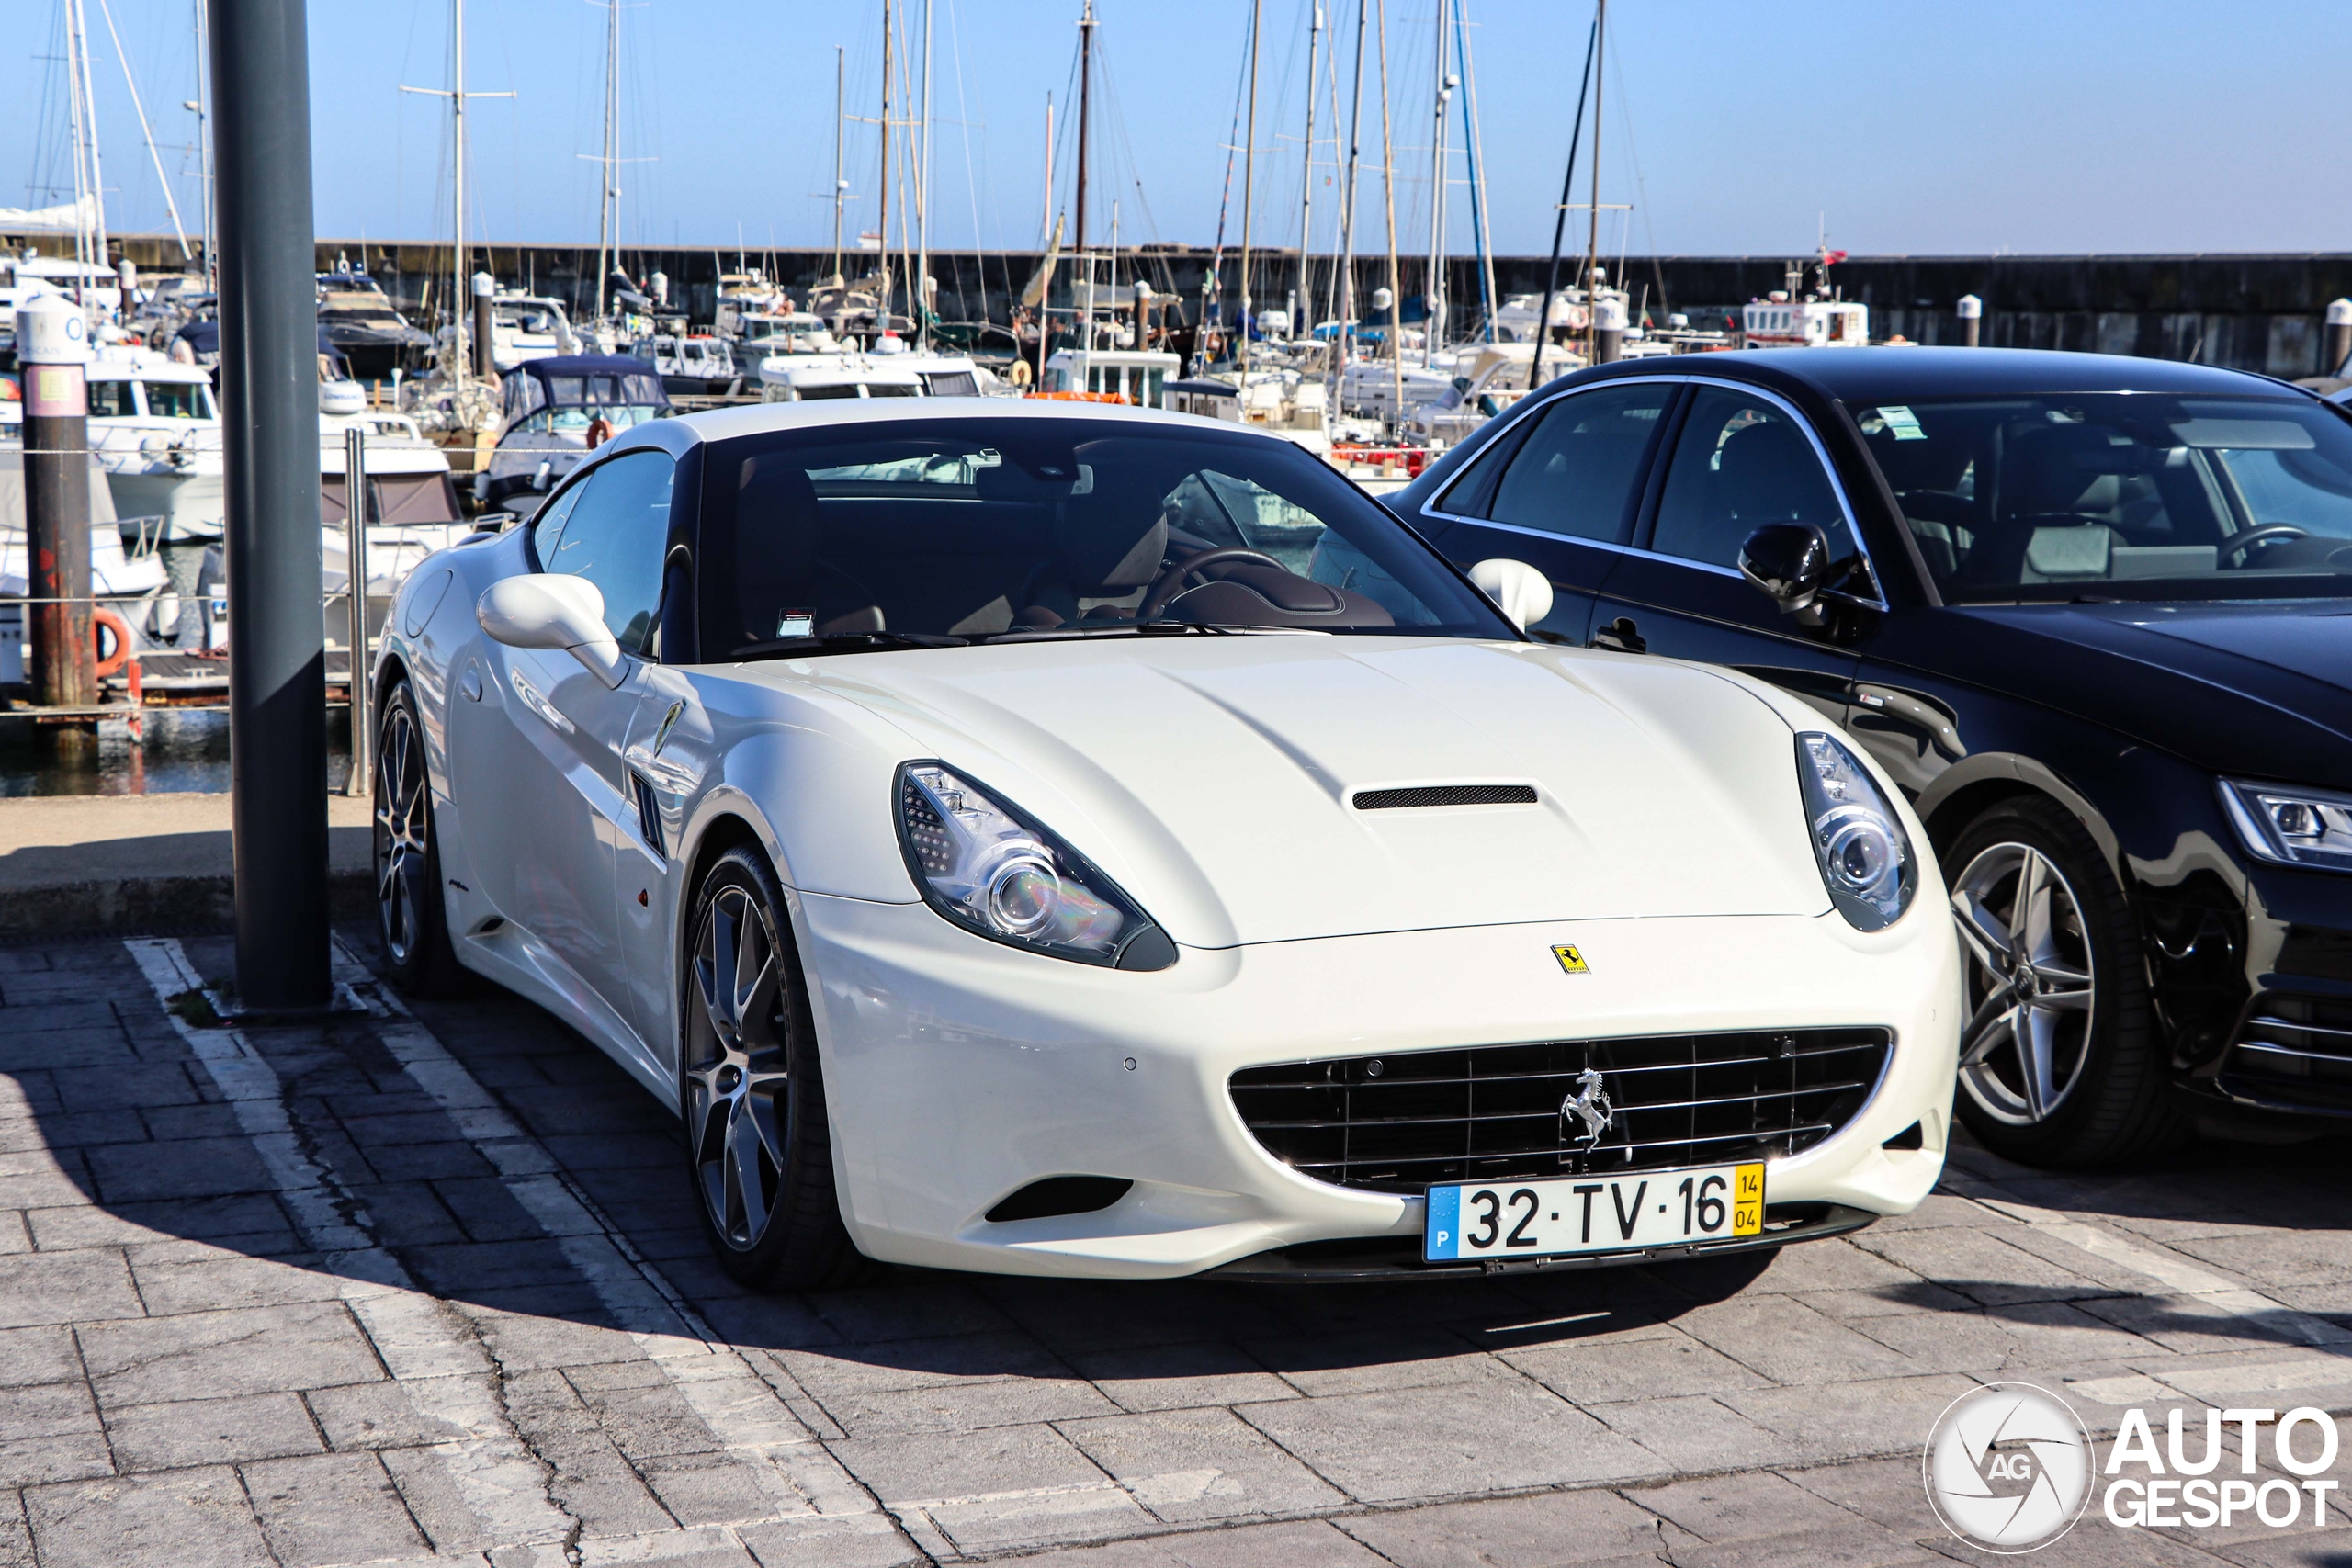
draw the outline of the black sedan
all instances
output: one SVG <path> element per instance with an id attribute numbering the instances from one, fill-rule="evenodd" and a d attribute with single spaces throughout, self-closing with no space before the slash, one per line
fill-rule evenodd
<path id="1" fill-rule="evenodd" d="M 1493 422 L 1389 501 L 1459 563 L 1515 557 L 1544 571 L 1556 596 L 1534 633 L 1557 641 L 1731 665 L 1782 684 L 1849 728 L 1913 795 L 1942 862 L 1969 958 L 1959 1112 L 1994 1151 L 2043 1164 L 2085 1166 L 2148 1155 L 2199 1127 L 2308 1129 L 2352 1113 L 2352 414 L 2288 384 L 2250 374 L 2109 355 L 1893 347 L 1735 353 L 1601 366 L 1553 382 Z"/>

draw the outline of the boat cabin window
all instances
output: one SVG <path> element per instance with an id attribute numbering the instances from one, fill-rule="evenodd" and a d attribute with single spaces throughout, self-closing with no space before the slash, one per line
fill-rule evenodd
<path id="1" fill-rule="evenodd" d="M 977 379 L 973 373 L 966 371 L 931 373 L 924 378 L 930 395 L 936 397 L 973 397 L 980 395 Z"/>
<path id="2" fill-rule="evenodd" d="M 152 418 L 201 420 L 214 417 L 208 386 L 201 382 L 150 381 L 142 384 L 148 416 Z"/>
<path id="3" fill-rule="evenodd" d="M 922 395 L 922 389 L 914 385 L 879 383 L 867 385 L 865 389 L 867 398 L 917 397 Z"/>
<path id="4" fill-rule="evenodd" d="M 855 384 L 815 384 L 797 386 L 795 391 L 799 400 L 842 399 L 856 399 L 861 393 Z"/>
<path id="5" fill-rule="evenodd" d="M 137 416 L 133 389 L 135 383 L 127 380 L 92 379 L 87 383 L 89 417 L 129 418 Z"/>

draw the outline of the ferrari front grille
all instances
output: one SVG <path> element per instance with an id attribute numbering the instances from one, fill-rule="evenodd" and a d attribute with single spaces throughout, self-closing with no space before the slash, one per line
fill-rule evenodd
<path id="1" fill-rule="evenodd" d="M 1786 1156 L 1812 1147 L 1839 1130 L 1866 1104 L 1890 1062 L 1894 1033 L 1883 1028 L 1815 1028 L 1515 1044 L 1324 1059 L 1243 1069 L 1228 1079 L 1233 1102 L 1261 1146 L 1301 1174 L 1346 1188 L 1416 1193 L 1430 1183 L 1627 1171 Z"/>

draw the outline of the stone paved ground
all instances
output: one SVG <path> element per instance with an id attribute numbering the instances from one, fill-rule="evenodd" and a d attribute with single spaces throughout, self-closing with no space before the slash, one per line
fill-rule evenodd
<path id="1" fill-rule="evenodd" d="M 595 1053 L 527 1005 L 497 998 L 243 1032 L 186 1024 L 158 1002 L 230 967 L 223 943 L 129 942 L 0 948 L 0 1561 L 61 1567 L 390 1562 L 880 1565 L 1044 1554 L 1061 1568 L 1641 1563 L 1884 1565 L 1974 1556 L 1939 1531 L 1920 1493 L 1917 1449 L 1935 1413 L 1978 1379 L 2016 1378 L 2057 1390 L 2104 1431 L 2130 1406 L 2290 1405 L 2352 1408 L 2352 1267 L 2340 1141 L 2270 1149 L 2207 1145 L 2157 1171 L 2053 1179 L 1966 1152 L 1919 1214 L 1756 1262 L 1390 1289 L 1075 1284 L 899 1272 L 869 1288 L 795 1298 L 747 1298 L 710 1264 L 695 1229 L 668 1114 Z M 2264 1563 L 2352 1562 L 2352 1531 L 2119 1530 L 2094 1516 L 2038 1562 Z"/>

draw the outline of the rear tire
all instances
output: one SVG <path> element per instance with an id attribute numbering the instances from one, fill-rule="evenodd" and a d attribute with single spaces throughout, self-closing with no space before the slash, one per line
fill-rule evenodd
<path id="1" fill-rule="evenodd" d="M 2151 1006 L 2143 942 L 2123 891 L 2094 841 L 2069 812 L 2041 797 L 2020 797 L 1996 806 L 1968 825 L 1942 857 L 1962 940 L 1964 1014 L 1957 1111 L 1969 1130 L 1989 1151 L 2023 1163 L 2053 1168 L 2095 1167 L 2143 1158 L 2188 1141 L 2191 1127 L 2174 1098 L 2169 1067 Z"/>
<path id="2" fill-rule="evenodd" d="M 403 990 L 423 997 L 452 996 L 467 990 L 469 976 L 457 959 L 447 930 L 444 887 L 423 733 L 411 684 L 403 678 L 388 693 L 379 727 L 374 788 L 373 863 L 380 939 L 390 978 Z"/>
<path id="3" fill-rule="evenodd" d="M 711 866 L 698 893 L 681 977 L 681 1098 L 689 1178 L 707 1234 L 720 1264 L 737 1281 L 763 1291 L 827 1288 L 851 1284 L 871 1268 L 857 1251 L 842 1219 L 831 1154 L 831 1132 L 814 1028 L 780 888 L 764 855 L 752 847 L 736 847 Z"/>

